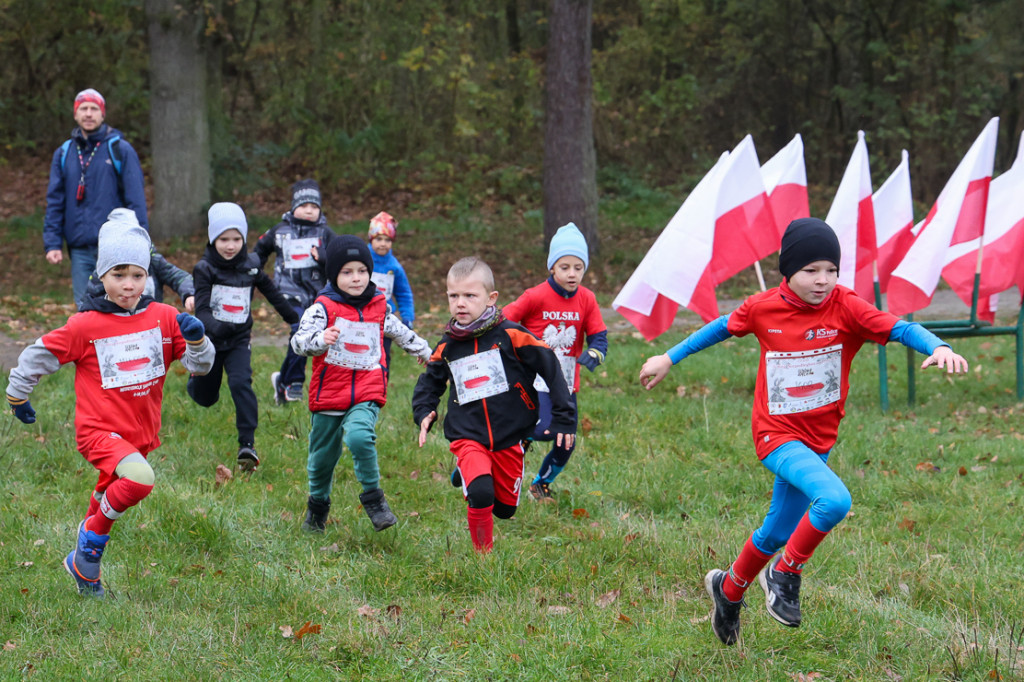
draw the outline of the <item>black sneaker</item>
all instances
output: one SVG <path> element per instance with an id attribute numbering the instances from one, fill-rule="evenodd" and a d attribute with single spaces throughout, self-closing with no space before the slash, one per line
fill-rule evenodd
<path id="1" fill-rule="evenodd" d="M 315 533 L 324 533 L 331 504 L 330 497 L 324 502 L 309 496 L 307 502 L 307 515 L 301 526 L 304 531 Z"/>
<path id="2" fill-rule="evenodd" d="M 799 595 L 801 580 L 800 574 L 776 570 L 776 566 L 782 558 L 782 553 L 770 562 L 758 577 L 758 581 L 766 595 L 766 608 L 769 614 L 780 623 L 789 627 L 798 627 L 801 622 Z"/>
<path id="3" fill-rule="evenodd" d="M 243 445 L 239 447 L 237 455 L 237 463 L 240 471 L 245 472 L 251 472 L 255 470 L 260 461 L 256 452 L 252 445 Z"/>
<path id="4" fill-rule="evenodd" d="M 457 467 L 452 470 L 450 477 L 450 481 L 452 486 L 457 488 L 461 488 L 463 482 L 460 471 Z"/>
<path id="5" fill-rule="evenodd" d="M 546 501 L 553 500 L 553 495 L 547 482 L 540 482 L 536 483 L 532 483 L 529 488 L 529 492 L 534 499 L 538 501 Z"/>
<path id="6" fill-rule="evenodd" d="M 367 515 L 373 524 L 375 531 L 382 531 L 396 524 L 397 519 L 390 509 L 384 495 L 383 490 L 379 489 L 359 494 L 359 499 Z"/>
<path id="7" fill-rule="evenodd" d="M 722 584 L 728 573 L 720 569 L 713 569 L 706 574 L 704 581 L 706 589 L 713 602 L 712 627 L 714 632 L 723 643 L 729 646 L 734 645 L 739 637 L 740 627 L 740 610 L 746 604 L 742 599 L 738 602 L 734 602 L 727 599 L 722 590 Z"/>

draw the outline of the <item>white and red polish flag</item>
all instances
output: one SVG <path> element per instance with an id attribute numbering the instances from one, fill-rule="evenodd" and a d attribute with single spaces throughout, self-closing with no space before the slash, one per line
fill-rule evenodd
<path id="1" fill-rule="evenodd" d="M 977 266 L 977 249 L 982 248 L 978 314 L 981 319 L 994 322 L 996 296 L 1015 285 L 1024 293 L 1024 203 L 1021 199 L 1024 195 L 1024 133 L 1022 133 L 1016 158 L 1011 168 L 991 181 L 983 237 L 951 247 L 951 256 L 941 275 L 967 305 L 971 305 L 970 295 Z M 965 299 L 962 294 L 965 290 L 969 296 Z"/>
<path id="2" fill-rule="evenodd" d="M 680 305 L 691 308 L 703 317 L 707 311 L 718 311 L 714 287 L 708 268 L 712 257 L 715 196 L 729 153 L 725 151 L 716 163 L 686 198 L 613 301 L 613 307 L 629 321 L 648 340 L 652 340 L 670 328 Z"/>
<path id="3" fill-rule="evenodd" d="M 752 139 L 748 136 L 731 152 L 724 153 L 716 164 L 688 196 L 614 300 L 613 306 L 649 340 L 654 339 L 669 328 L 680 305 L 689 308 L 707 322 L 719 316 L 715 286 L 760 259 L 779 249 L 780 239 L 774 228 Z"/>
<path id="4" fill-rule="evenodd" d="M 781 234 L 777 232 L 752 138 L 748 134 L 729 154 L 717 192 L 711 270 L 715 285 L 719 284 L 760 260 L 769 256 L 781 248 Z M 717 306 L 714 315 L 708 321 L 717 317 Z"/>
<path id="5" fill-rule="evenodd" d="M 914 228 L 915 238 L 906 255 L 893 272 L 888 286 L 888 307 L 893 314 L 902 315 L 917 311 L 929 304 L 943 268 L 949 261 L 950 247 L 979 238 L 983 230 L 987 201 L 993 166 L 999 119 L 995 116 L 986 126 L 955 170 L 925 219 Z"/>
<path id="6" fill-rule="evenodd" d="M 835 232 L 839 240 L 841 251 L 838 283 L 850 288 L 867 301 L 873 301 L 873 271 L 877 248 L 868 152 L 863 131 L 858 131 L 858 139 L 825 221 Z"/>
<path id="7" fill-rule="evenodd" d="M 787 145 L 761 166 L 761 173 L 780 240 L 785 229 L 792 220 L 810 216 L 803 143 L 801 137 L 798 133 Z"/>
<path id="8" fill-rule="evenodd" d="M 882 293 L 887 291 L 891 273 L 902 260 L 913 241 L 913 206 L 909 166 L 909 153 L 903 149 L 900 164 L 872 197 L 874 211 L 877 240 L 877 271 L 879 286 Z"/>

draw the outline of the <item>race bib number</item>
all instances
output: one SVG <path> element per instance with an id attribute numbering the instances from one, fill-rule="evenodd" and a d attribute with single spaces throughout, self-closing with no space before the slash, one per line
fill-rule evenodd
<path id="1" fill-rule="evenodd" d="M 560 367 L 568 389 L 571 395 L 574 391 L 577 361 L 575 357 L 565 354 L 556 350 L 555 353 L 559 361 Z M 534 383 L 534 388 L 539 391 L 546 392 L 550 392 L 547 383 L 537 374 Z"/>
<path id="2" fill-rule="evenodd" d="M 378 291 L 384 294 L 387 301 L 391 300 L 393 291 L 395 276 L 393 272 L 382 273 L 374 272 L 370 278 L 375 285 Z"/>
<path id="3" fill-rule="evenodd" d="M 778 415 L 805 412 L 840 400 L 841 344 L 813 350 L 797 352 L 767 352 L 765 356 L 769 414 Z"/>
<path id="4" fill-rule="evenodd" d="M 112 389 L 135 385 L 164 376 L 165 371 L 161 329 L 156 327 L 145 331 L 95 340 L 94 344 L 101 376 L 101 388 Z"/>
<path id="5" fill-rule="evenodd" d="M 499 349 L 492 349 L 487 351 L 449 362 L 458 401 L 462 405 L 506 392 L 509 387 Z"/>
<path id="6" fill-rule="evenodd" d="M 282 254 L 284 262 L 283 267 L 286 269 L 300 269 L 311 268 L 315 266 L 316 262 L 312 255 L 313 248 L 318 246 L 319 242 L 319 238 L 291 238 L 283 241 L 282 248 Z"/>
<path id="7" fill-rule="evenodd" d="M 356 370 L 368 370 L 379 368 L 381 359 L 380 326 L 374 323 L 353 321 L 338 317 L 334 326 L 340 330 L 338 341 L 328 349 L 325 361 L 330 364 Z"/>
<path id="8" fill-rule="evenodd" d="M 243 324 L 248 320 L 250 310 L 251 292 L 250 287 L 236 287 L 214 284 L 211 291 L 211 308 L 214 319 L 224 322 Z"/>

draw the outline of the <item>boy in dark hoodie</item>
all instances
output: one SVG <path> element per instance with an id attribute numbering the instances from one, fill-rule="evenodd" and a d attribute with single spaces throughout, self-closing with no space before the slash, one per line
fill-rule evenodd
<path id="1" fill-rule="evenodd" d="M 226 371 L 228 384 L 235 406 L 239 448 L 237 454 L 238 467 L 243 471 L 253 471 L 260 462 L 253 443 L 258 421 L 258 402 L 252 387 L 252 374 L 250 341 L 252 324 L 251 303 L 255 288 L 259 289 L 286 322 L 293 324 L 298 321 L 298 315 L 271 280 L 261 269 L 258 256 L 246 251 L 247 221 L 242 208 L 232 202 L 215 203 L 209 210 L 209 244 L 203 257 L 197 263 L 193 272 L 196 294 L 196 316 L 203 322 L 216 350 L 216 359 L 208 375 L 190 377 L 187 388 L 189 394 L 200 406 L 209 407 L 218 402 L 222 376 Z"/>
<path id="2" fill-rule="evenodd" d="M 318 183 L 310 178 L 292 184 L 291 210 L 283 215 L 280 222 L 259 238 L 254 249 L 262 268 L 272 254 L 276 254 L 274 269 L 274 282 L 299 316 L 311 305 L 326 283 L 324 267 L 326 247 L 336 235 L 328 226 L 322 211 L 322 197 Z M 295 354 L 289 345 L 279 371 L 272 373 L 271 378 L 276 404 L 302 401 L 307 357 Z M 297 330 L 297 323 L 290 328 L 292 337 Z"/>
<path id="3" fill-rule="evenodd" d="M 313 357 L 308 406 L 312 412 L 308 462 L 309 493 L 304 531 L 323 532 L 329 511 L 333 473 L 345 444 L 351 451 L 356 477 L 364 489 L 358 498 L 377 532 L 398 523 L 381 490 L 375 427 L 379 412 L 386 402 L 388 377 L 383 340 L 388 336 L 424 364 L 430 355 L 430 345 L 389 313 L 386 299 L 370 279 L 373 272 L 373 261 L 368 245 L 356 236 L 344 235 L 335 238 L 326 249 L 326 273 L 329 283 L 305 312 L 291 341 L 292 349 L 299 355 Z"/>

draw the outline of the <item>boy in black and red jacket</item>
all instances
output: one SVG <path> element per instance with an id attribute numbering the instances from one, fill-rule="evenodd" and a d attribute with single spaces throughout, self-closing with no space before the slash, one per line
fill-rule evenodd
<path id="1" fill-rule="evenodd" d="M 493 516 L 510 519 L 517 509 L 523 476 L 525 458 L 523 440 L 532 435 L 538 416 L 538 396 L 533 382 L 538 374 L 549 387 L 552 406 L 551 431 L 557 444 L 570 448 L 575 439 L 575 411 L 555 352 L 520 325 L 505 320 L 496 303 L 498 295 L 490 268 L 481 260 L 470 256 L 454 263 L 447 276 L 449 307 L 452 317 L 423 374 L 416 384 L 412 402 L 414 421 L 420 426 L 419 443 L 421 448 L 437 415 L 436 407 L 451 382 L 444 433 L 457 460 L 457 470 L 468 505 L 467 516 L 472 541 L 477 552 L 486 553 L 493 548 Z"/>

